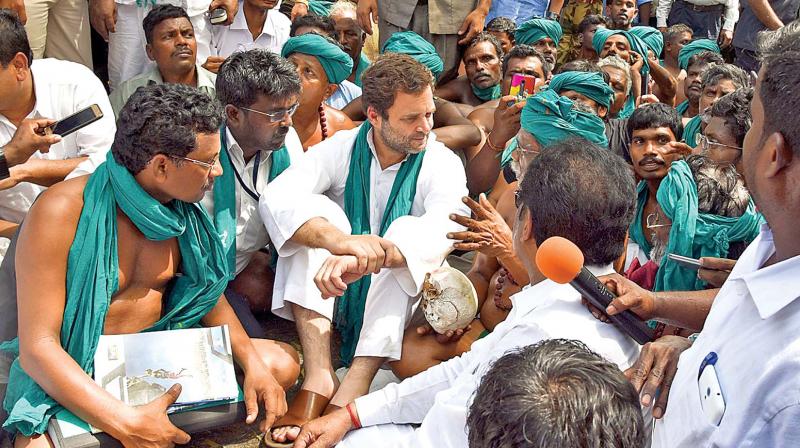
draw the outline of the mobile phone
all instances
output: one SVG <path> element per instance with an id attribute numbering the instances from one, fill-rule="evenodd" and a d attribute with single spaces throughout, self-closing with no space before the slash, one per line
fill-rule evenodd
<path id="1" fill-rule="evenodd" d="M 668 254 L 669 259 L 677 263 L 681 266 L 687 269 L 695 270 L 699 270 L 701 267 L 700 260 L 675 254 Z"/>
<path id="2" fill-rule="evenodd" d="M 210 23 L 216 25 L 227 21 L 228 17 L 227 13 L 225 9 L 221 7 L 215 9 L 210 13 L 209 17 Z"/>
<path id="3" fill-rule="evenodd" d="M 100 108 L 96 103 L 84 109 L 79 111 L 72 115 L 60 120 L 44 129 L 44 133 L 55 134 L 62 136 L 63 137 L 72 133 L 102 118 L 103 114 Z"/>
<path id="4" fill-rule="evenodd" d="M 524 99 L 534 94 L 537 80 L 534 76 L 521 74 L 513 74 L 509 95 L 510 94 Z"/>
<path id="5" fill-rule="evenodd" d="M 646 74 L 642 75 L 642 87 L 641 89 L 642 95 L 648 95 L 651 93 L 650 90 L 650 76 L 649 74 Z"/>

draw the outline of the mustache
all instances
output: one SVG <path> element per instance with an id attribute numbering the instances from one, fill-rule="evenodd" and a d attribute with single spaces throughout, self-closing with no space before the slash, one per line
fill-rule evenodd
<path id="1" fill-rule="evenodd" d="M 637 164 L 641 166 L 644 165 L 651 163 L 655 163 L 663 165 L 666 163 L 664 161 L 655 156 L 646 156 Z"/>

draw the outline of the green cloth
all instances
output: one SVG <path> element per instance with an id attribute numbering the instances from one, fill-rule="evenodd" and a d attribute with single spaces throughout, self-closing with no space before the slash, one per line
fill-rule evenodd
<path id="1" fill-rule="evenodd" d="M 690 104 L 688 99 L 683 101 L 683 102 L 676 106 L 676 109 L 679 114 L 682 115 L 688 111 Z"/>
<path id="2" fill-rule="evenodd" d="M 226 134 L 227 130 L 224 125 L 220 131 L 221 148 L 219 160 L 223 170 L 222 176 L 216 177 L 213 188 L 214 210 L 214 224 L 220 236 L 226 255 L 230 280 L 234 277 L 236 269 L 236 224 L 238 213 L 236 209 L 235 190 L 235 180 L 234 167 L 229 156 Z M 290 164 L 290 156 L 285 145 L 279 149 L 270 153 L 272 158 L 267 182 L 272 182 L 275 178 L 288 168 Z M 276 253 L 271 253 L 271 263 L 274 272 L 278 258 Z"/>
<path id="3" fill-rule="evenodd" d="M 701 124 L 702 122 L 700 113 L 694 117 L 690 119 L 684 127 L 683 134 L 683 139 L 686 144 L 693 148 L 697 147 L 698 143 L 697 137 L 701 132 Z"/>
<path id="4" fill-rule="evenodd" d="M 363 72 L 369 67 L 371 63 L 369 59 L 361 52 L 358 64 L 356 68 L 354 83 L 359 87 L 362 87 L 362 80 L 361 80 Z"/>
<path id="5" fill-rule="evenodd" d="M 329 16 L 331 8 L 334 2 L 330 0 L 309 0 L 308 5 L 309 11 L 316 15 L 320 16 L 325 17 Z"/>
<path id="6" fill-rule="evenodd" d="M 352 71 L 353 67 L 353 61 L 349 55 L 333 42 L 320 35 L 313 33 L 308 33 L 303 35 L 289 38 L 284 45 L 282 49 L 281 56 L 285 58 L 294 53 L 300 53 L 315 56 L 322 66 L 328 79 L 328 84 L 338 84 L 348 78 Z"/>
<path id="7" fill-rule="evenodd" d="M 656 58 L 660 58 L 664 45 L 664 39 L 662 33 L 655 28 L 647 26 L 635 26 L 628 33 L 635 35 L 645 43 L 647 47 L 654 53 Z"/>
<path id="8" fill-rule="evenodd" d="M 550 37 L 557 46 L 563 34 L 563 31 L 560 24 L 556 21 L 538 18 L 532 19 L 522 24 L 515 32 L 515 41 L 516 45 L 523 44 L 533 45 L 539 40 Z"/>
<path id="9" fill-rule="evenodd" d="M 394 32 L 385 43 L 381 52 L 384 53 L 389 52 L 407 54 L 428 68 L 437 79 L 444 69 L 444 65 L 434 46 L 413 31 Z"/>
<path id="10" fill-rule="evenodd" d="M 680 69 L 684 70 L 688 70 L 689 59 L 696 54 L 705 51 L 709 51 L 721 54 L 721 50 L 716 41 L 708 39 L 699 39 L 694 41 L 693 41 L 683 47 L 679 53 L 678 58 L 678 64 Z"/>
<path id="11" fill-rule="evenodd" d="M 750 242 L 758 235 L 761 226 L 765 221 L 762 215 L 756 211 L 752 199 L 742 217 L 734 218 L 702 213 L 698 212 L 698 193 L 696 184 L 689 166 L 685 161 L 680 160 L 672 163 L 668 174 L 662 181 L 656 194 L 656 198 L 663 212 L 672 222 L 669 238 L 664 258 L 658 261 L 659 266 L 654 291 L 686 291 L 705 289 L 705 283 L 697 277 L 696 271 L 684 268 L 669 259 L 666 255 L 671 253 L 692 258 L 711 257 L 726 258 L 728 254 L 730 242 Z M 648 255 L 651 249 L 642 232 L 643 209 L 648 197 L 648 190 L 646 182 L 640 182 L 638 189 L 638 200 L 637 213 L 631 228 L 631 237 Z"/>
<path id="12" fill-rule="evenodd" d="M 560 96 L 551 88 L 546 88 L 528 99 L 521 113 L 521 128 L 533 135 L 542 147 L 546 147 L 554 143 L 573 137 L 583 138 L 604 148 L 608 148 L 608 141 L 606 136 L 604 123 L 597 115 L 573 109 L 573 103 L 570 99 Z"/>
<path id="13" fill-rule="evenodd" d="M 644 75 L 649 73 L 649 66 L 647 50 L 647 46 L 643 40 L 634 34 L 627 31 L 619 30 L 611 30 L 604 28 L 598 28 L 596 31 L 592 41 L 592 45 L 598 55 L 602 54 L 603 49 L 606 41 L 611 36 L 620 34 L 626 37 L 628 41 L 631 50 L 639 54 L 643 59 L 643 65 L 641 70 L 641 74 Z"/>
<path id="14" fill-rule="evenodd" d="M 501 168 L 505 168 L 512 160 L 512 154 L 518 146 L 518 142 L 515 136 L 506 147 L 503 151 L 500 156 L 500 164 Z"/>
<path id="15" fill-rule="evenodd" d="M 564 91 L 570 90 L 581 94 L 593 100 L 599 105 L 610 108 L 614 92 L 612 88 L 606 83 L 600 73 L 594 72 L 577 72 L 571 71 L 558 74 L 553 77 L 550 82 L 549 88 L 560 94 Z"/>
<path id="16" fill-rule="evenodd" d="M 470 82 L 470 86 L 475 96 L 484 101 L 490 101 L 501 97 L 501 89 L 500 84 L 496 84 L 492 86 L 486 88 L 482 88 L 478 87 L 471 83 Z"/>
<path id="17" fill-rule="evenodd" d="M 370 218 L 370 169 L 373 156 L 367 141 L 367 136 L 372 127 L 369 122 L 364 122 L 360 128 L 352 152 L 344 193 L 344 209 L 350 223 L 352 235 L 371 235 Z M 346 292 L 338 302 L 334 320 L 342 336 L 341 356 L 342 362 L 349 366 L 353 359 L 363 322 L 363 317 L 366 299 L 371 282 L 370 274 L 347 286 Z M 378 235 L 383 237 L 394 219 L 410 214 L 417 186 L 417 180 L 425 153 L 424 149 L 419 153 L 409 155 L 400 167 L 393 184 L 382 219 Z"/>
<path id="18" fill-rule="evenodd" d="M 635 103 L 635 98 L 629 94 L 627 99 L 622 109 L 618 114 L 617 118 L 622 119 L 626 119 L 630 117 L 635 109 L 636 108 Z"/>
<path id="19" fill-rule="evenodd" d="M 68 254 L 66 280 L 66 300 L 60 337 L 62 347 L 88 375 L 92 375 L 95 350 L 104 325 L 111 298 L 118 290 L 119 272 L 117 223 L 117 206 L 150 241 L 162 241 L 176 237 L 181 254 L 180 275 L 171 284 L 163 300 L 163 317 L 146 331 L 170 330 L 193 327 L 216 305 L 227 284 L 228 277 L 224 251 L 214 226 L 205 210 L 200 205 L 175 200 L 163 205 L 146 193 L 127 169 L 117 163 L 109 150 L 105 163 L 98 167 L 88 180 L 83 193 L 84 203 L 73 242 Z M 4 429 L 27 436 L 45 433 L 50 417 L 63 408 L 24 372 L 17 358 L 11 366 L 8 389 L 4 404 L 9 416 L 4 425 Z M 2 349 L 18 353 L 18 339 L 2 344 Z"/>

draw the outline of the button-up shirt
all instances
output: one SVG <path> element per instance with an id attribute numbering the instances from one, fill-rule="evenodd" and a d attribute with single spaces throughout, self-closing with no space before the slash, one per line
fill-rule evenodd
<path id="1" fill-rule="evenodd" d="M 264 23 L 261 34 L 254 40 L 248 26 L 244 12 L 244 8 L 241 6 L 230 26 L 212 26 L 212 48 L 216 55 L 226 58 L 235 52 L 256 49 L 264 49 L 279 55 L 284 44 L 289 38 L 291 22 L 285 15 L 276 10 L 269 10 Z"/>
<path id="2" fill-rule="evenodd" d="M 118 116 L 120 111 L 132 94 L 140 87 L 152 84 L 161 84 L 164 82 L 160 72 L 157 66 L 153 66 L 151 69 L 120 84 L 112 93 L 110 97 L 111 104 L 115 115 Z M 197 88 L 212 98 L 216 97 L 215 85 L 216 75 L 202 67 L 200 64 L 196 64 L 197 76 Z"/>
<path id="3" fill-rule="evenodd" d="M 730 31 L 733 31 L 736 24 L 739 19 L 739 0 L 685 0 L 689 3 L 699 6 L 704 6 L 723 5 L 725 8 L 724 19 L 722 29 Z M 657 27 L 667 27 L 667 22 L 674 0 L 659 0 L 656 10 Z"/>
<path id="4" fill-rule="evenodd" d="M 97 166 L 105 160 L 105 155 L 112 145 L 116 129 L 113 112 L 104 88 L 101 82 L 92 71 L 80 64 L 54 59 L 38 59 L 33 61 L 30 68 L 36 100 L 33 111 L 25 118 L 46 118 L 60 120 L 94 104 L 98 104 L 104 116 L 99 120 L 63 138 L 61 142 L 51 145 L 47 153 L 36 152 L 30 158 L 48 160 L 65 160 L 85 156 L 90 157 L 78 166 L 67 178 L 75 177 L 93 172 Z M 31 183 L 22 183 L 12 188 L 0 191 L 0 219 L 20 223 L 36 198 L 46 187 Z M 0 114 L 0 146 L 7 144 L 16 132 L 16 126 L 4 116 Z"/>
<path id="5" fill-rule="evenodd" d="M 481 379 L 495 361 L 509 351 L 537 343 L 542 340 L 562 338 L 579 340 L 607 360 L 626 370 L 638 357 L 639 347 L 633 340 L 612 326 L 595 319 L 582 303 L 580 294 L 570 286 L 544 280 L 512 296 L 513 307 L 508 317 L 485 337 L 473 343 L 471 349 L 460 356 L 433 367 L 398 384 L 391 384 L 380 390 L 354 400 L 360 420 L 364 427 L 390 423 L 422 423 L 413 434 L 406 432 L 405 437 L 414 440 L 392 441 L 391 446 L 426 447 L 468 447 L 466 424 L 468 410 Z M 614 272 L 611 265 L 587 268 L 597 276 Z"/>
<path id="6" fill-rule="evenodd" d="M 691 348 L 681 355 L 664 419 L 656 423 L 653 447 L 789 447 L 800 446 L 800 324 L 800 262 L 800 255 L 767 267 L 762 267 L 775 251 L 772 233 L 765 225 L 760 235 L 750 245 L 740 258 L 716 298 L 701 332 Z M 711 351 L 717 354 L 715 370 L 725 403 L 724 415 L 718 425 L 706 418 L 702 408 L 698 377 L 702 362 Z"/>
<path id="7" fill-rule="evenodd" d="M 248 264 L 254 253 L 269 243 L 269 236 L 262 220 L 258 212 L 258 200 L 254 199 L 245 191 L 238 178 L 234 177 L 236 209 L 236 274 L 240 273 Z M 251 191 L 261 195 L 267 186 L 272 159 L 270 151 L 262 151 L 258 166 L 255 165 L 256 156 L 245 162 L 243 152 L 230 131 L 226 128 L 226 143 L 233 169 L 239 173 L 239 177 Z M 302 145 L 297 134 L 291 127 L 284 142 L 289 153 L 291 163 L 296 163 L 303 155 Z M 205 198 L 200 202 L 208 211 L 212 217 L 214 212 L 213 190 L 205 194 Z M 254 170 L 256 174 L 254 185 Z"/>
<path id="8" fill-rule="evenodd" d="M 477 5 L 477 0 L 428 0 L 428 17 L 430 34 L 457 34 L 468 14 L 474 10 Z M 378 1 L 378 14 L 381 19 L 401 28 L 408 28 L 415 9 L 418 4 L 418 0 L 392 0 L 390 1 Z"/>

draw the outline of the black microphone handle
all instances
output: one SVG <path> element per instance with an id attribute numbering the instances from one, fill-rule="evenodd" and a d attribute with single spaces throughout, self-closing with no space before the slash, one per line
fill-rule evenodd
<path id="1" fill-rule="evenodd" d="M 638 343 L 642 345 L 653 340 L 653 331 L 630 310 L 626 310 L 621 313 L 612 316 L 608 316 L 605 311 L 608 306 L 615 297 L 605 286 L 605 285 L 583 266 L 578 276 L 569 283 L 594 306 L 604 313 L 613 322 L 618 325 L 621 329 Z"/>

